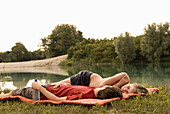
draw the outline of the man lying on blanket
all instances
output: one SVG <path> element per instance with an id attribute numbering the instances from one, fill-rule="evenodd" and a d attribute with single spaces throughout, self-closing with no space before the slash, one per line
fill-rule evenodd
<path id="1" fill-rule="evenodd" d="M 52 88 L 56 85 L 51 85 L 46 88 L 42 87 L 40 83 L 38 82 L 33 82 L 32 85 L 32 89 L 31 87 L 27 88 L 18 89 L 14 90 L 7 94 L 1 95 L 0 96 L 0 97 L 17 96 L 21 96 L 32 99 L 33 88 L 34 89 L 36 89 L 40 91 L 42 95 L 41 100 L 45 100 L 47 99 L 55 101 L 71 100 L 86 99 L 96 99 L 94 98 L 103 99 L 107 99 L 117 97 L 122 97 L 122 90 L 121 92 L 120 88 L 110 86 L 106 86 L 99 88 L 90 87 L 86 86 L 76 85 L 72 85 L 60 86 L 56 88 Z"/>

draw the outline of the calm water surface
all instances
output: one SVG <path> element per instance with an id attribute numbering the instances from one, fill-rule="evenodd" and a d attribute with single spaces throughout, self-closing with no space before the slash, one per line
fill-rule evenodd
<path id="1" fill-rule="evenodd" d="M 30 87 L 32 82 L 35 80 L 33 79 L 37 79 L 43 84 L 48 84 L 62 80 L 71 76 L 77 73 L 82 70 L 88 70 L 99 74 L 103 77 L 109 77 L 120 72 L 126 72 L 129 74 L 131 81 L 131 83 L 135 83 L 134 82 L 142 84 L 149 86 L 161 86 L 165 85 L 170 86 L 170 64 L 136 64 L 134 65 L 93 65 L 85 66 L 65 67 L 60 67 L 69 75 L 62 75 L 46 73 L 28 73 L 30 72 L 24 73 L 8 73 L 2 74 L 1 72 L 0 79 L 0 89 L 3 90 L 6 88 L 11 89 L 19 88 L 24 87 Z"/>

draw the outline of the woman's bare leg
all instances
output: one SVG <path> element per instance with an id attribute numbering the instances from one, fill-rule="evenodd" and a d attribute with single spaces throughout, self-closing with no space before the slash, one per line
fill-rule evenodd
<path id="1" fill-rule="evenodd" d="M 7 97 L 12 96 L 12 90 L 11 92 L 6 94 L 2 94 L 1 93 L 0 98 L 3 97 Z"/>

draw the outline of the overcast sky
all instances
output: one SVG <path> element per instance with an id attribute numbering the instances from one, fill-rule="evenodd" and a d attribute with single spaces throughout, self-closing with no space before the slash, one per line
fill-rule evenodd
<path id="1" fill-rule="evenodd" d="M 134 36 L 140 35 L 144 33 L 143 29 L 149 24 L 151 24 L 154 22 L 158 24 L 161 23 L 170 22 L 170 0 L 0 0 L 0 52 L 11 51 L 11 49 L 15 44 L 17 42 L 22 42 L 29 51 L 34 51 L 40 47 L 37 46 L 41 38 L 48 36 L 57 24 L 72 24 L 76 26 L 78 30 L 82 31 L 84 38 L 112 38 L 121 34 L 121 33 L 130 32 Z"/>

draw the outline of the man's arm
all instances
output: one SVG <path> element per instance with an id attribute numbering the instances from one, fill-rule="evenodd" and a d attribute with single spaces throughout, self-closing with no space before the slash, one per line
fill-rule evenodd
<path id="1" fill-rule="evenodd" d="M 103 80 L 106 80 L 102 82 L 104 83 L 101 83 L 100 87 L 107 85 L 112 85 L 113 86 L 120 87 L 124 85 L 130 82 L 130 80 L 128 74 L 124 72 L 117 74 L 111 77 L 106 78 Z M 126 78 L 126 83 L 125 82 L 125 81 L 121 81 L 125 76 Z"/>
<path id="2" fill-rule="evenodd" d="M 52 93 L 48 91 L 39 84 L 41 83 L 35 82 L 32 83 L 32 88 L 35 89 L 39 90 L 42 94 L 48 98 L 49 100 L 60 101 L 66 100 L 67 97 L 58 97 L 53 94 Z"/>

